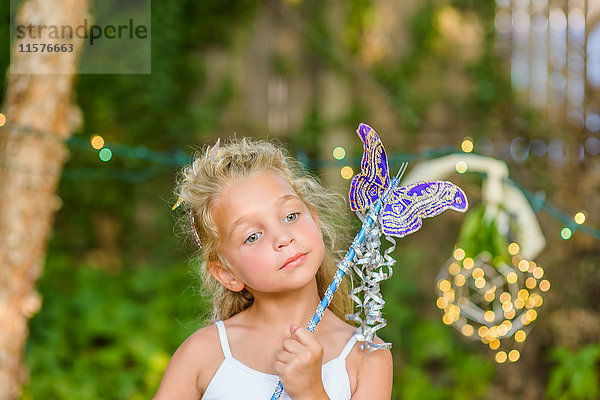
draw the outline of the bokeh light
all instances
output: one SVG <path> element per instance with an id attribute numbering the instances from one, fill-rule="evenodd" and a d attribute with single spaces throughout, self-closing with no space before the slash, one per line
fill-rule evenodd
<path id="1" fill-rule="evenodd" d="M 336 159 L 340 160 L 345 158 L 346 154 L 346 152 L 344 148 L 340 146 L 336 147 L 335 147 L 333 151 L 333 157 Z"/>
<path id="2" fill-rule="evenodd" d="M 469 153 L 473 151 L 474 144 L 471 138 L 465 138 L 462 142 L 461 147 L 462 151 L 466 153 Z"/>
<path id="3" fill-rule="evenodd" d="M 343 178 L 348 180 L 351 179 L 354 174 L 353 169 L 349 166 L 345 166 L 341 169 L 340 173 Z"/>
<path id="4" fill-rule="evenodd" d="M 585 214 L 583 212 L 579 212 L 575 214 L 574 221 L 578 224 L 582 224 L 585 222 L 586 218 Z"/>
<path id="5" fill-rule="evenodd" d="M 456 170 L 457 172 L 462 174 L 466 172 L 468 167 L 467 168 L 467 163 L 464 161 L 458 161 L 456 165 Z"/>
<path id="6" fill-rule="evenodd" d="M 495 358 L 496 362 L 500 363 L 504 363 L 507 359 L 507 355 L 506 352 L 502 351 L 500 351 L 496 354 Z"/>
<path id="7" fill-rule="evenodd" d="M 562 229 L 560 234 L 561 236 L 564 240 L 568 240 L 572 235 L 572 232 L 570 228 L 566 227 Z"/>
<path id="8" fill-rule="evenodd" d="M 93 135 L 90 140 L 91 144 L 94 149 L 99 150 L 103 148 L 105 143 L 103 138 L 99 135 Z"/>
<path id="9" fill-rule="evenodd" d="M 453 253 L 455 259 L 460 261 L 460 260 L 464 259 L 465 255 L 464 249 L 458 248 L 456 250 L 455 248 L 454 255 Z"/>
<path id="10" fill-rule="evenodd" d="M 107 162 L 111 160 L 112 156 L 112 151 L 108 148 L 102 148 L 99 152 L 99 158 L 103 161 Z"/>
<path id="11" fill-rule="evenodd" d="M 520 354 L 518 350 L 511 350 L 508 355 L 508 357 L 511 362 L 515 362 L 520 358 Z"/>
<path id="12" fill-rule="evenodd" d="M 510 243 L 508 247 L 508 250 L 511 255 L 515 255 L 519 252 L 520 248 L 518 244 L 516 243 Z"/>
<path id="13" fill-rule="evenodd" d="M 6 116 L 2 113 L 0 113 L 0 127 L 4 126 L 6 122 Z"/>

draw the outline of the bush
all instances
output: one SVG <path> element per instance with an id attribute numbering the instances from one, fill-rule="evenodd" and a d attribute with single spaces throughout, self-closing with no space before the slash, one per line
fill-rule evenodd
<path id="1" fill-rule="evenodd" d="M 31 320 L 29 341 L 26 352 L 26 361 L 32 379 L 24 389 L 23 399 L 43 398 L 62 399 L 84 398 L 89 399 L 150 399 L 156 391 L 170 357 L 179 344 L 202 324 L 201 316 L 206 305 L 195 286 L 195 280 L 185 265 L 157 266 L 141 266 L 125 269 L 113 275 L 89 266 L 77 266 L 65 256 L 52 256 L 47 262 L 45 273 L 40 282 L 39 289 L 43 297 L 43 310 Z"/>

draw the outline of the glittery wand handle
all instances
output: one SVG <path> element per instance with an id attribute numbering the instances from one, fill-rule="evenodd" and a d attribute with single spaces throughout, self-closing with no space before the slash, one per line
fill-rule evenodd
<path id="1" fill-rule="evenodd" d="M 389 195 L 396 187 L 402 175 L 406 169 L 407 163 L 403 163 L 396 177 L 391 181 L 390 185 L 386 191 L 371 208 L 367 214 L 360 230 L 342 261 L 338 264 L 338 268 L 335 274 L 332 282 L 326 290 L 322 299 L 308 325 L 308 331 L 314 332 L 333 296 L 354 258 L 356 253 L 355 249 L 360 247 L 365 238 L 366 234 L 378 219 L 381 208 L 385 203 Z M 284 388 L 280 380 L 270 400 L 279 400 Z"/>

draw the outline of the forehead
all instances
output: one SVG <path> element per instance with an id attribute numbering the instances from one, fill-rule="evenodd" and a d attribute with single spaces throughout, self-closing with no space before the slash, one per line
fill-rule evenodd
<path id="1" fill-rule="evenodd" d="M 235 182 L 229 185 L 216 200 L 213 206 L 213 211 L 214 219 L 220 230 L 229 226 L 242 217 L 254 214 L 259 214 L 275 207 L 281 198 L 290 195 L 298 197 L 296 192 L 289 182 L 280 175 L 274 172 L 266 172 L 249 177 Z"/>

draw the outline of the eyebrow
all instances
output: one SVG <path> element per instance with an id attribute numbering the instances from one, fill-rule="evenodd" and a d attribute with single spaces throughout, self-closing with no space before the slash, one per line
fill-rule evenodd
<path id="1" fill-rule="evenodd" d="M 236 220 L 233 224 L 229 232 L 229 237 L 231 238 L 236 228 L 248 222 L 247 221 L 252 219 L 253 214 L 248 214 L 250 215 L 245 215 Z M 275 203 L 276 207 L 280 207 L 288 201 L 291 200 L 301 200 L 298 196 L 292 194 L 288 194 L 283 196 Z"/>

